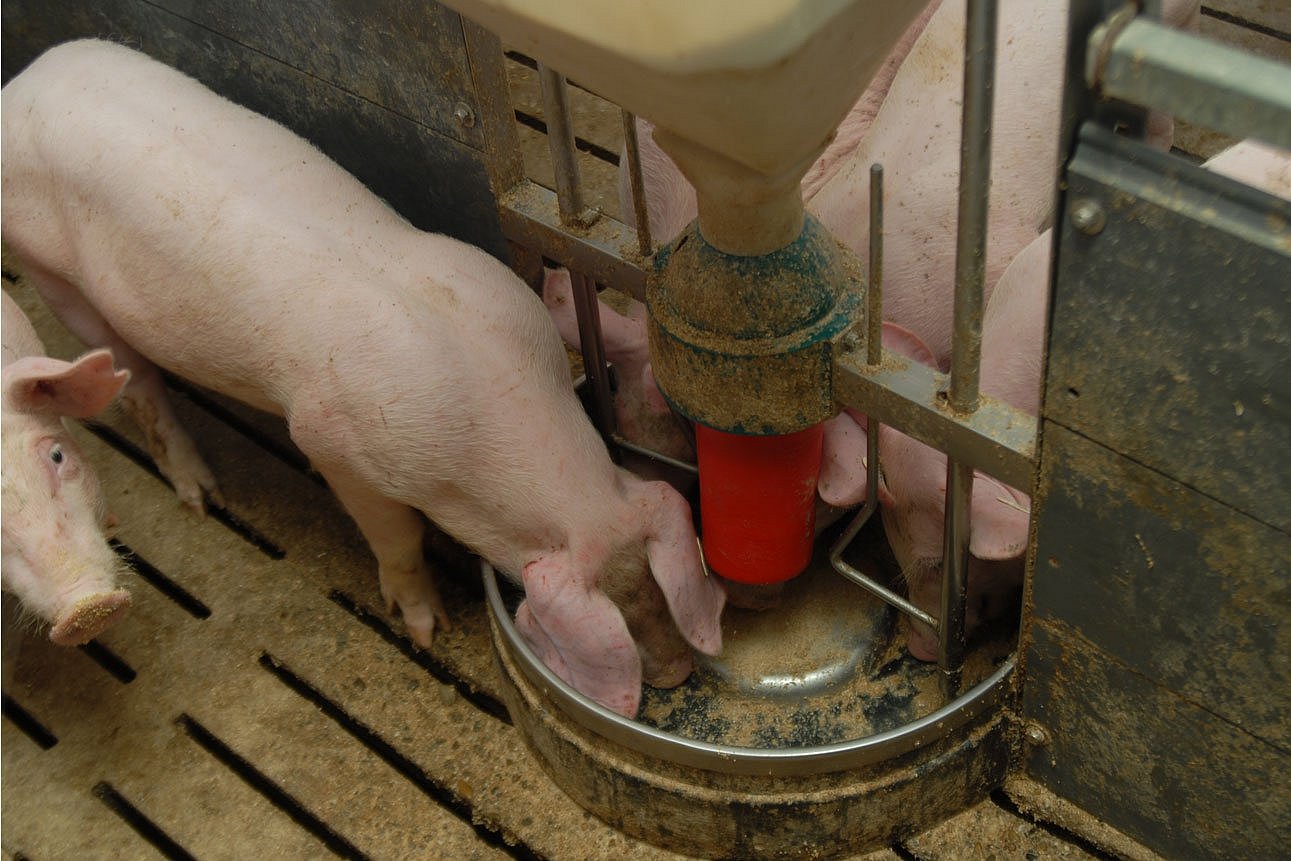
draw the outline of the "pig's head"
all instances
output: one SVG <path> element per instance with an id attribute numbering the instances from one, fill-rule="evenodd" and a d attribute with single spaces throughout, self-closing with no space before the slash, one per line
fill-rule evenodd
<path id="1" fill-rule="evenodd" d="M 42 356 L 26 356 L 3 366 L 3 538 L 1 580 L 3 589 L 16 595 L 26 612 L 51 625 L 50 639 L 61 645 L 84 644 L 123 616 L 131 602 L 129 594 L 115 585 L 123 564 L 105 541 L 102 529 L 106 511 L 95 475 L 63 423 L 63 417 L 88 418 L 104 410 L 127 382 L 128 372 L 114 370 L 110 351 L 96 350 L 71 363 Z"/>
<path id="2" fill-rule="evenodd" d="M 720 618 L 725 596 L 713 578 L 705 577 L 688 504 L 672 487 L 662 482 L 644 482 L 621 470 L 628 504 L 620 527 L 589 535 L 527 563 L 521 573 L 527 596 L 516 613 L 517 628 L 544 663 L 563 680 L 587 697 L 622 715 L 634 717 L 639 707 L 642 680 L 657 687 L 671 687 L 683 682 L 693 669 L 690 646 L 712 656 L 721 650 Z"/>
<path id="3" fill-rule="evenodd" d="M 673 412 L 655 382 L 650 358 L 644 306 L 632 300 L 627 314 L 620 314 L 598 299 L 600 322 L 606 357 L 615 367 L 618 383 L 614 398 L 615 416 L 619 433 L 629 441 L 679 460 L 693 462 L 695 455 L 693 440 L 683 419 Z M 563 339 L 569 346 L 579 349 L 580 340 L 569 273 L 564 270 L 548 270 L 544 277 L 543 300 Z M 648 463 L 639 463 L 634 460 L 627 465 L 643 477 L 668 479 L 683 492 L 688 489 L 689 477 L 684 480 Z"/>

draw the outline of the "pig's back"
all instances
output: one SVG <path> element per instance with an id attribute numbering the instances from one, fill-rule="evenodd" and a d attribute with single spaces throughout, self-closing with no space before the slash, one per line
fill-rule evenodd
<path id="1" fill-rule="evenodd" d="M 306 141 L 271 120 L 232 103 L 181 72 L 113 42 L 82 39 L 52 48 L 3 88 L 4 148 L 15 155 L 16 166 L 5 165 L 6 190 L 20 179 L 51 174 L 82 192 L 97 190 L 137 205 L 150 195 L 170 210 L 175 220 L 190 220 L 204 213 L 216 214 L 227 199 L 252 195 L 261 206 L 276 200 L 299 218 L 312 203 L 319 218 L 341 205 L 355 222 L 365 219 L 384 226 L 402 220 L 361 184 Z"/>
<path id="2" fill-rule="evenodd" d="M 264 408 L 273 408 L 263 390 L 291 388 L 283 355 L 308 364 L 319 331 L 362 291 L 388 279 L 408 244 L 421 235 L 357 181 L 305 141 L 274 122 L 231 103 L 186 76 L 129 49 L 102 41 L 79 41 L 52 48 L 3 89 L 3 228 L 6 241 L 24 265 L 41 267 L 73 283 L 123 338 L 158 364 Z"/>

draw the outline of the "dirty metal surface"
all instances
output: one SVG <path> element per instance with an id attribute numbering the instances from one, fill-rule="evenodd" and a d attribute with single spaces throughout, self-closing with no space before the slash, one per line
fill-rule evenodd
<path id="1" fill-rule="evenodd" d="M 1088 235 L 1066 221 L 1062 229 L 1045 400 L 1045 415 L 1285 532 L 1291 529 L 1291 459 L 1279 455 L 1291 450 L 1291 428 L 1284 406 L 1291 392 L 1291 203 L 1088 126 L 1068 174 L 1067 206 L 1092 205 L 1105 214 L 1106 225 Z"/>
<path id="2" fill-rule="evenodd" d="M 1023 702 L 1026 775 L 1066 806 L 1168 857 L 1280 857 L 1291 837 L 1291 788 L 1286 717 L 1291 676 L 1284 622 L 1291 614 L 1291 498 L 1287 491 L 1291 429 L 1283 404 L 1291 393 L 1287 309 L 1291 300 L 1291 205 L 1087 125 L 1067 176 L 1065 206 L 1098 214 L 1079 227 L 1066 217 L 1059 233 L 1030 594 L 1031 616 L 1024 625 Z M 1196 156 L 1211 156 L 1225 141 L 1187 133 L 1179 139 Z M 1267 27 L 1259 33 L 1291 44 L 1291 34 Z"/>
<path id="3" fill-rule="evenodd" d="M 551 777 L 583 806 L 626 832 L 655 844 L 709 858 L 758 859 L 832 859 L 890 844 L 896 850 L 904 840 L 946 818 L 948 813 L 979 804 L 1002 778 L 1012 753 L 1008 720 L 997 711 L 965 733 L 949 736 L 913 753 L 866 767 L 831 773 L 796 777 L 728 774 L 690 769 L 617 745 L 544 707 L 543 695 L 512 662 L 513 654 L 499 650 L 502 673 L 507 683 L 506 698 L 518 726 Z"/>
<path id="4" fill-rule="evenodd" d="M 1054 619 L 1131 670 L 1150 678 L 1240 731 L 1257 737 L 1285 756 L 1291 745 L 1291 632 L 1284 623 L 1291 613 L 1291 538 L 1056 424 L 1046 427 L 1046 463 L 1039 481 L 1045 500 L 1038 527 L 1033 596 L 1036 620 Z M 1037 687 L 1055 684 L 1046 678 Z"/>

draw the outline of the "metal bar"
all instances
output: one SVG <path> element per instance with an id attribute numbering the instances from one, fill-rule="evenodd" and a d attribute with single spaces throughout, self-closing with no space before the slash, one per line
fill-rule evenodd
<path id="1" fill-rule="evenodd" d="M 872 415 L 867 415 L 867 488 L 866 501 L 847 528 L 830 549 L 830 562 L 835 571 L 897 609 L 938 630 L 939 624 L 937 620 L 902 596 L 890 590 L 843 560 L 842 555 L 868 520 L 878 508 L 879 457 L 878 453 L 879 421 Z M 868 329 L 867 360 L 872 366 L 882 362 L 881 323 L 882 319 L 883 205 L 883 173 L 881 165 L 876 164 L 871 166 L 869 224 L 870 250 L 867 296 L 867 325 Z"/>
<path id="2" fill-rule="evenodd" d="M 870 173 L 869 278 L 867 288 L 867 360 L 870 365 L 879 365 L 882 360 L 882 302 L 884 189 L 882 164 L 875 163 L 871 166 Z M 876 464 L 877 460 L 871 460 L 871 464 Z"/>
<path id="3" fill-rule="evenodd" d="M 570 270 L 570 275 L 579 333 L 581 353 L 587 378 L 591 386 L 595 412 L 593 419 L 599 431 L 606 436 L 614 432 L 616 428 L 608 366 L 606 362 L 595 282 L 580 273 Z"/>
<path id="4" fill-rule="evenodd" d="M 696 464 L 680 460 L 648 448 L 635 444 L 615 432 L 610 437 L 614 444 L 623 449 L 687 472 L 694 475 L 698 475 L 698 469 Z"/>
<path id="5" fill-rule="evenodd" d="M 902 612 L 925 623 L 937 631 L 940 627 L 937 619 L 910 602 L 904 597 L 890 590 L 843 560 L 842 555 L 877 509 L 876 501 L 867 500 L 845 531 L 836 540 L 830 551 L 830 564 L 841 575 Z M 872 465 L 878 461 L 871 460 Z"/>
<path id="6" fill-rule="evenodd" d="M 623 109 L 622 118 L 625 153 L 632 197 L 634 218 L 639 250 L 643 258 L 649 258 L 653 252 L 653 244 L 649 222 L 638 138 L 634 115 Z"/>
<path id="7" fill-rule="evenodd" d="M 955 412 L 970 413 L 978 409 L 979 399 L 982 318 L 988 219 L 994 71 L 998 12 L 998 0 L 968 0 L 965 41 L 963 107 L 956 257 L 956 274 L 949 405 Z M 971 518 L 972 466 L 948 458 L 938 664 L 943 697 L 949 702 L 958 694 L 962 676 Z"/>
<path id="8" fill-rule="evenodd" d="M 998 0 L 970 0 L 965 40 L 964 81 L 954 304 L 954 323 L 949 406 L 954 410 L 966 413 L 977 408 L 978 395 L 989 195 L 996 23 L 998 15 Z"/>
<path id="9" fill-rule="evenodd" d="M 554 173 L 561 220 L 566 225 L 579 225 L 584 209 L 582 200 L 572 121 L 569 113 L 566 81 L 560 73 L 539 62 L 538 67 L 549 146 Z"/>
<path id="10" fill-rule="evenodd" d="M 634 252 L 635 234 L 628 225 L 603 215 L 590 226 L 570 231 L 561 224 L 556 194 L 527 179 L 499 197 L 499 212 L 502 231 L 507 238 L 520 245 L 536 249 L 549 258 L 573 271 L 579 271 L 598 281 L 644 302 L 646 273 Z"/>
<path id="11" fill-rule="evenodd" d="M 853 405 L 906 434 L 1018 489 L 1029 487 L 1033 479 L 1037 417 L 988 396 L 980 396 L 978 410 L 968 416 L 957 416 L 944 410 L 946 376 L 922 364 L 888 352 L 883 365 L 869 369 L 859 357 L 840 355 L 834 359 L 835 398 L 840 404 Z"/>
<path id="12" fill-rule="evenodd" d="M 1105 24 L 1095 29 L 1089 38 L 1085 72 L 1086 80 L 1105 97 L 1119 99 L 1172 114 L 1175 118 L 1238 137 L 1253 137 L 1281 147 L 1291 148 L 1291 64 L 1265 58 L 1139 17 L 1117 31 Z"/>
<path id="13" fill-rule="evenodd" d="M 962 670 L 966 648 L 965 624 L 972 492 L 974 476 L 972 467 L 950 460 L 948 464 L 946 499 L 946 512 L 940 617 L 942 623 L 937 630 L 939 639 L 938 662 L 941 691 L 947 702 L 957 696 L 962 682 Z"/>

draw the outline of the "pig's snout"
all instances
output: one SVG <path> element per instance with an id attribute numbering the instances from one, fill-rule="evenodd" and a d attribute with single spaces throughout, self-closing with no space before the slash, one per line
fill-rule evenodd
<path id="1" fill-rule="evenodd" d="M 939 638 L 935 631 L 930 627 L 921 622 L 911 620 L 907 642 L 907 650 L 915 659 L 925 662 L 934 662 L 938 660 L 939 644 Z"/>
<path id="2" fill-rule="evenodd" d="M 684 652 L 672 655 L 665 660 L 659 660 L 643 652 L 643 681 L 655 688 L 668 689 L 676 687 L 684 682 L 690 675 L 693 669 L 693 659 L 688 649 Z"/>
<path id="3" fill-rule="evenodd" d="M 64 612 L 58 614 L 49 634 L 51 641 L 61 646 L 77 646 L 88 642 L 125 616 L 131 604 L 131 595 L 122 588 L 109 592 L 95 593 L 81 597 Z"/>

